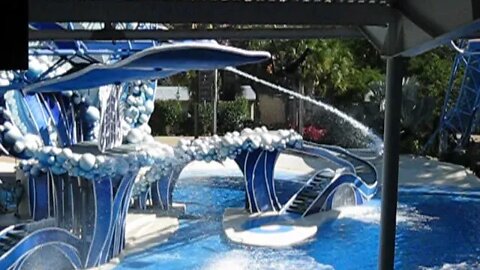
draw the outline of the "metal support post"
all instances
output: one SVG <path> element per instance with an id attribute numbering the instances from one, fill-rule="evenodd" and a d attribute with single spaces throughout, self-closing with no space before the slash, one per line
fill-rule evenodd
<path id="1" fill-rule="evenodd" d="M 214 73 L 214 87 L 213 106 L 213 134 L 217 134 L 217 114 L 218 96 L 218 70 L 215 70 Z"/>
<path id="2" fill-rule="evenodd" d="M 403 68 L 403 58 L 397 57 L 392 57 L 387 60 L 386 104 L 385 108 L 384 149 L 384 156 L 382 186 L 381 219 L 381 226 L 378 265 L 379 270 L 390 270 L 394 268 L 395 249 L 396 219 L 398 188 L 399 154 L 400 126 Z"/>
<path id="3" fill-rule="evenodd" d="M 303 135 L 304 123 L 304 101 L 301 99 L 299 99 L 298 110 L 298 130 L 299 134 Z M 299 93 L 302 95 L 306 94 L 305 93 L 304 85 L 301 79 L 299 81 Z"/>

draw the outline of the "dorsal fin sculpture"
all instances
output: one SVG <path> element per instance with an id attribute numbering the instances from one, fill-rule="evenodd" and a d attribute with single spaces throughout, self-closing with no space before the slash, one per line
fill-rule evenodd
<path id="1" fill-rule="evenodd" d="M 123 112 L 122 107 L 120 103 L 120 98 L 122 91 L 122 85 L 110 85 L 102 88 L 100 94 L 100 99 L 102 103 L 101 110 L 101 114 L 99 131 L 98 138 L 98 147 L 101 152 L 105 152 L 107 150 L 121 145 L 123 139 L 121 126 L 121 122 Z"/>

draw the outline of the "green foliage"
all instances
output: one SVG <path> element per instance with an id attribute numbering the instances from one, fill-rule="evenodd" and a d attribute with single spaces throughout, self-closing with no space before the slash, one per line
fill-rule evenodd
<path id="1" fill-rule="evenodd" d="M 210 101 L 210 103 L 203 103 L 199 104 L 199 112 L 198 110 L 199 118 L 199 132 L 202 134 L 209 134 L 212 132 L 213 128 L 213 105 Z"/>
<path id="2" fill-rule="evenodd" d="M 174 130 L 178 127 L 179 122 L 183 121 L 186 115 L 182 108 L 181 103 L 176 100 L 170 100 L 166 101 L 156 101 L 154 111 L 150 119 L 149 124 L 152 129 L 152 135 L 174 135 L 169 131 Z"/>
<path id="3" fill-rule="evenodd" d="M 410 136 L 405 136 L 401 139 L 400 144 L 400 149 L 401 153 L 412 153 L 416 154 L 420 153 L 425 142 L 420 138 L 414 137 L 416 136 L 408 135 Z"/>
<path id="4" fill-rule="evenodd" d="M 420 92 L 420 86 L 417 80 L 413 77 L 414 78 L 408 78 L 404 80 L 402 91 L 403 91 L 402 100 L 402 108 L 401 123 L 403 128 L 411 133 L 417 133 L 423 130 L 428 130 L 431 128 L 431 124 L 434 119 L 433 111 L 435 106 L 433 98 L 428 96 L 421 96 L 419 92 Z"/>
<path id="5" fill-rule="evenodd" d="M 433 111 L 435 106 L 433 97 L 423 96 L 420 93 L 420 85 L 418 80 L 414 77 L 404 79 L 402 87 L 402 95 L 401 108 L 402 112 L 401 117 L 401 121 L 402 129 L 411 133 L 415 133 L 420 130 L 431 128 L 431 124 L 434 118 Z M 368 104 L 379 110 L 374 113 L 382 121 L 375 121 L 378 123 L 383 121 L 385 96 L 386 88 L 385 83 L 382 81 L 372 83 L 369 87 L 370 91 L 367 95 Z M 371 116 L 369 120 L 375 120 Z M 370 108 L 368 109 L 372 112 Z"/>
<path id="6" fill-rule="evenodd" d="M 367 42 L 349 42 L 341 40 L 291 40 L 287 41 L 252 41 L 249 45 L 250 49 L 265 50 L 270 51 L 273 55 L 277 69 L 285 67 L 300 57 L 305 50 L 309 49 L 310 53 L 295 74 L 289 75 L 303 81 L 307 89 L 312 90 L 312 95 L 322 97 L 328 100 L 344 100 L 361 99 L 366 90 L 369 83 L 380 79 L 383 77 L 381 68 L 379 68 L 383 62 L 373 48 Z M 280 76 L 285 76 L 285 74 L 280 74 Z"/>
<path id="7" fill-rule="evenodd" d="M 247 100 L 243 98 L 239 98 L 233 101 L 224 101 L 219 103 L 218 120 L 218 132 L 222 134 L 231 131 L 239 130 L 243 128 L 244 123 L 248 120 L 249 110 L 249 105 Z"/>
<path id="8" fill-rule="evenodd" d="M 217 132 L 220 134 L 224 134 L 224 133 L 242 129 L 246 123 L 248 119 L 249 113 L 249 108 L 248 101 L 243 98 L 239 98 L 233 101 L 219 101 L 218 105 L 217 118 Z M 205 134 L 211 134 L 213 127 L 213 103 L 204 103 L 199 105 L 199 123 L 200 133 Z"/>
<path id="9" fill-rule="evenodd" d="M 435 108 L 434 113 L 437 118 L 443 105 L 443 101 L 450 77 L 453 60 L 454 60 L 455 52 L 447 47 L 441 47 L 410 59 L 407 71 L 408 75 L 415 75 L 420 83 L 420 94 L 423 96 L 429 96 L 435 98 Z"/>
<path id="10" fill-rule="evenodd" d="M 149 125 L 151 126 L 153 135 L 184 135 L 189 136 L 194 135 L 194 107 L 193 102 L 188 110 L 183 110 L 179 101 L 157 101 L 152 117 L 150 119 Z M 218 133 L 223 134 L 227 132 L 241 129 L 248 124 L 249 118 L 249 105 L 247 99 L 240 98 L 233 101 L 219 101 L 217 113 Z M 213 123 L 213 103 L 200 103 L 198 107 L 199 126 L 199 135 L 211 135 Z"/>
<path id="11" fill-rule="evenodd" d="M 378 70 L 382 73 L 385 73 L 386 67 L 386 62 L 382 59 L 380 53 L 366 40 L 362 40 L 354 39 L 352 40 L 347 40 L 343 41 L 348 47 L 354 57 L 355 65 L 361 68 L 369 68 Z"/>
<path id="12" fill-rule="evenodd" d="M 303 82 L 307 95 L 324 100 L 346 110 L 381 134 L 383 130 L 383 112 L 380 105 L 383 100 L 383 94 L 374 95 L 368 103 L 364 101 L 365 95 L 371 91 L 375 82 L 382 82 L 380 87 L 384 89 L 385 71 L 385 62 L 371 44 L 363 40 L 332 40 L 271 40 L 231 42 L 231 45 L 256 50 L 263 50 L 271 52 L 274 58 L 275 70 L 274 74 L 269 74 L 266 67 L 268 63 L 247 66 L 242 69 L 257 76 L 292 89 L 296 89 L 299 81 Z M 442 47 L 409 59 L 406 77 L 416 77 L 415 88 L 411 94 L 405 93 L 404 102 L 402 106 L 402 146 L 407 151 L 416 151 L 433 130 L 439 116 L 448 82 L 455 53 L 447 47 Z M 219 102 L 218 113 L 219 133 L 236 130 L 244 126 L 249 113 L 247 100 L 237 100 L 229 102 Z M 200 132 L 206 134 L 211 132 L 213 107 L 211 103 L 199 105 Z M 197 86 L 195 72 L 186 72 L 166 79 L 164 83 L 172 85 L 188 85 L 193 94 Z M 345 132 L 336 118 L 330 120 L 326 112 L 320 117 L 324 120 L 313 119 L 329 129 L 328 137 L 334 140 Z M 186 112 L 179 114 L 175 123 L 184 123 L 182 131 L 177 128 L 175 132 L 183 134 L 193 133 L 193 110 L 189 109 L 190 119 Z M 166 119 L 175 119 L 167 115 L 164 122 L 157 114 L 157 110 L 166 110 L 156 108 L 150 122 L 161 123 L 151 127 L 155 132 L 159 127 L 170 125 L 174 127 L 179 125 Z M 229 99 L 236 96 L 232 92 L 238 91 L 241 79 L 237 78 L 234 85 L 226 85 L 221 88 L 222 98 L 228 97 Z M 288 66 L 302 55 L 307 49 L 311 50 L 303 62 L 292 70 L 288 70 Z M 272 91 L 259 85 L 255 85 L 256 91 Z"/>
<path id="13" fill-rule="evenodd" d="M 419 93 L 421 88 L 419 81 L 414 77 L 404 79 L 402 87 L 401 116 L 401 133 L 402 135 L 401 148 L 403 152 L 413 153 L 417 153 L 425 141 L 433 130 L 435 101 L 433 97 L 423 96 Z M 366 102 L 356 107 L 357 111 L 354 113 L 357 118 L 367 125 L 375 129 L 379 133 L 383 133 L 383 128 L 386 85 L 382 80 L 371 84 L 369 93 L 366 96 Z"/>

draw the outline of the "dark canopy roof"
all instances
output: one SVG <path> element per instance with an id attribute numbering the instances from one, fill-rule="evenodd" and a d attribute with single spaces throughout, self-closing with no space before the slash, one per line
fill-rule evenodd
<path id="1" fill-rule="evenodd" d="M 113 39 L 157 38 L 161 39 L 218 38 L 242 39 L 263 38 L 313 38 L 336 37 L 364 37 L 370 40 L 383 55 L 390 56 L 397 55 L 412 56 L 446 43 L 450 40 L 480 35 L 480 1 L 476 0 L 317 0 L 307 1 L 271 0 L 267 1 L 253 0 L 225 0 L 221 1 L 211 0 L 179 0 L 175 1 L 163 0 L 93 0 L 89 1 L 77 0 L 52 1 L 48 0 L 37 0 L 29 2 L 29 16 L 31 22 L 75 22 L 86 21 L 109 22 L 154 22 L 175 24 L 179 23 L 186 24 L 198 23 L 222 25 L 254 25 L 258 27 L 246 29 L 224 29 L 184 30 L 123 31 L 107 30 L 93 34 L 89 32 L 69 32 L 58 30 L 31 31 L 30 39 Z M 272 29 L 273 24 L 285 26 Z M 395 44 L 388 44 L 391 39 L 396 40 Z"/>

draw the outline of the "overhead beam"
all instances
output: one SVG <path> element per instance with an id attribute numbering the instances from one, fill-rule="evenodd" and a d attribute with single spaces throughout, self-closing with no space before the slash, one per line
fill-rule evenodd
<path id="1" fill-rule="evenodd" d="M 99 0 L 95 1 L 73 0 L 29 0 L 29 16 L 30 22 L 147 22 L 170 23 L 201 23 L 224 24 L 276 24 L 343 25 L 385 25 L 392 20 L 392 9 L 385 4 L 353 3 L 326 3 L 297 1 L 293 2 L 267 1 L 189 1 L 181 0 L 177 1 L 159 0 Z"/>
<path id="2" fill-rule="evenodd" d="M 227 39 L 234 40 L 257 39 L 306 39 L 329 38 L 362 38 L 362 34 L 357 27 L 323 27 L 321 28 L 286 28 L 276 29 L 272 28 L 250 29 L 221 29 L 199 30 L 136 30 L 100 30 L 96 31 L 90 30 L 77 30 L 73 31 L 65 30 L 30 30 L 29 35 L 30 40 L 44 41 L 49 40 L 173 40 L 196 39 Z"/>
<path id="3" fill-rule="evenodd" d="M 479 18 L 480 18 L 480 2 L 477 0 L 425 0 L 420 1 L 416 0 L 403 0 L 398 2 L 398 7 L 402 14 L 409 18 L 410 20 L 433 36 L 437 36 L 451 31 L 461 26 L 464 26 Z"/>
<path id="4" fill-rule="evenodd" d="M 387 27 L 375 26 L 360 26 L 360 31 L 363 35 L 373 46 L 376 50 L 382 54 L 384 54 L 384 50 L 383 50 L 385 42 L 386 42 L 387 31 Z"/>
<path id="5" fill-rule="evenodd" d="M 432 33 L 430 29 L 423 28 L 416 24 L 408 17 L 404 14 L 399 12 L 398 15 L 395 30 L 389 32 L 387 27 L 373 26 L 365 26 L 361 27 L 362 34 L 367 38 L 382 55 L 387 56 L 404 55 L 405 48 L 412 48 L 416 46 L 433 40 L 435 36 Z M 396 42 L 392 44 L 387 44 L 387 40 L 389 39 L 388 35 L 395 35 Z"/>
<path id="6" fill-rule="evenodd" d="M 447 44 L 452 40 L 471 37 L 480 31 L 480 1 L 476 0 L 424 0 L 420 1 L 416 0 L 402 0 L 397 3 L 396 7 L 401 15 L 397 23 L 398 31 L 401 32 L 402 37 L 399 41 L 395 50 L 387 52 L 384 50 L 382 53 L 388 56 L 400 56 L 411 57 L 425 52 L 441 45 Z"/>
<path id="7" fill-rule="evenodd" d="M 459 27 L 451 31 L 422 42 L 417 42 L 412 37 L 409 45 L 404 47 L 401 51 L 399 51 L 394 55 L 401 56 L 410 57 L 421 54 L 428 51 L 433 49 L 439 46 L 448 44 L 452 40 L 467 38 L 478 38 L 478 36 L 472 36 L 480 30 L 480 19 L 478 19 L 473 22 L 464 26 Z"/>

